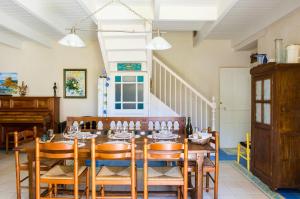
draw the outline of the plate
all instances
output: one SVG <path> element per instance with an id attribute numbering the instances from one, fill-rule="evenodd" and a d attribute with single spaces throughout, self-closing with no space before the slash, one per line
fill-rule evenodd
<path id="1" fill-rule="evenodd" d="M 95 134 L 91 134 L 90 132 L 81 132 L 77 133 L 64 135 L 65 138 L 70 139 L 75 139 L 77 137 L 79 139 L 90 139 L 95 138 L 99 135 Z"/>
<path id="2" fill-rule="evenodd" d="M 71 145 L 75 144 L 74 143 L 74 141 L 70 140 L 66 141 L 58 141 L 54 143 L 61 143 Z M 85 143 L 79 142 L 78 143 L 78 147 L 81 147 L 85 146 Z"/>
<path id="3" fill-rule="evenodd" d="M 175 139 L 180 137 L 180 136 L 176 134 L 172 134 L 172 136 L 165 137 L 163 136 L 156 138 L 159 139 Z M 152 135 L 148 135 L 147 138 L 152 139 L 153 139 L 153 136 Z"/>

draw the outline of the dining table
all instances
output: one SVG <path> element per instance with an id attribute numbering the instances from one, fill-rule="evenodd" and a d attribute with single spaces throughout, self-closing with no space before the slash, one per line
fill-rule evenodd
<path id="1" fill-rule="evenodd" d="M 201 199 L 203 198 L 203 168 L 204 156 L 208 153 L 213 153 L 215 149 L 209 144 L 202 145 L 190 142 L 188 142 L 188 153 L 189 161 L 196 162 L 197 173 L 195 181 L 196 181 L 195 187 L 194 198 Z M 35 155 L 35 145 L 34 141 L 30 141 L 19 146 L 14 149 L 27 154 L 28 168 L 29 189 L 28 193 L 30 199 L 35 199 L 35 169 L 34 165 Z M 135 141 L 136 145 L 136 160 L 143 160 L 143 149 L 144 139 L 147 138 L 149 143 L 156 141 L 151 138 L 147 135 L 136 135 Z M 79 160 L 83 160 L 81 161 L 84 162 L 84 160 L 89 160 L 91 156 L 90 154 L 91 150 L 91 139 L 85 139 L 83 140 L 79 140 L 79 142 L 84 142 L 83 146 L 80 146 L 78 150 Z M 107 142 L 111 140 L 104 131 L 100 132 L 91 132 L 98 136 L 94 139 L 96 139 L 96 143 L 103 143 Z M 69 140 L 62 134 L 55 134 L 55 135 L 51 142 L 65 141 Z M 184 135 L 179 135 L 175 142 L 184 143 Z"/>

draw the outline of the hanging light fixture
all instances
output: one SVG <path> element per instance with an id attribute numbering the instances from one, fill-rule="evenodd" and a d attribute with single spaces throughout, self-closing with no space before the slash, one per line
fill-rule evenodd
<path id="1" fill-rule="evenodd" d="M 73 27 L 70 32 L 70 33 L 63 37 L 59 42 L 59 44 L 70 47 L 77 47 L 81 48 L 86 46 L 83 40 L 76 34 L 75 27 Z"/>
<path id="2" fill-rule="evenodd" d="M 146 48 L 152 50 L 166 50 L 171 48 L 172 46 L 169 42 L 162 37 L 161 36 L 159 29 L 158 28 L 157 35 L 156 37 L 155 37 L 147 44 Z"/>
<path id="3" fill-rule="evenodd" d="M 59 43 L 62 45 L 72 47 L 85 47 L 85 44 L 81 38 L 77 35 L 75 30 L 80 30 L 84 31 L 84 30 L 77 28 L 77 25 L 101 11 L 108 6 L 114 3 L 117 3 L 123 6 L 133 13 L 139 17 L 144 20 L 152 26 L 153 25 L 152 20 L 150 20 L 141 15 L 132 9 L 131 7 L 124 3 L 119 0 L 112 0 L 107 3 L 101 7 L 99 8 L 89 15 L 81 19 L 72 27 L 71 32 L 60 40 Z M 159 29 L 158 28 L 157 33 L 158 35 L 155 37 L 147 44 L 146 49 L 153 50 L 166 50 L 171 48 L 172 46 L 162 37 L 161 37 Z M 101 32 L 127 32 L 129 31 L 117 30 L 104 30 L 98 29 L 94 31 Z M 130 33 L 137 33 L 139 32 L 133 31 Z M 145 31 L 145 33 L 149 33 L 147 32 Z"/>

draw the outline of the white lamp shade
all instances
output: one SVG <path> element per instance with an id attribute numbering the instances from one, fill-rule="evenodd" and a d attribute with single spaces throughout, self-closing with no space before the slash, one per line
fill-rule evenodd
<path id="1" fill-rule="evenodd" d="M 147 49 L 154 50 L 166 50 L 171 48 L 172 47 L 170 43 L 160 36 L 156 36 L 158 37 L 153 38 L 148 44 L 146 47 Z"/>
<path id="2" fill-rule="evenodd" d="M 85 47 L 85 44 L 81 38 L 77 35 L 73 33 L 71 33 L 62 38 L 59 42 L 59 44 L 70 47 Z"/>

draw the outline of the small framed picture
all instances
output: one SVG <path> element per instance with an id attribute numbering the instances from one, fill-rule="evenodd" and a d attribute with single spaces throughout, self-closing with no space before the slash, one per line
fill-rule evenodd
<path id="1" fill-rule="evenodd" d="M 87 70 L 85 69 L 64 69 L 64 98 L 86 98 L 87 96 Z"/>

